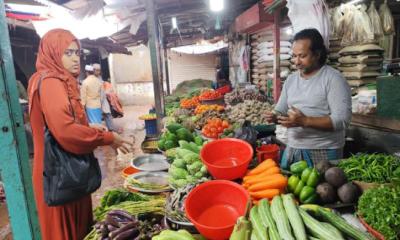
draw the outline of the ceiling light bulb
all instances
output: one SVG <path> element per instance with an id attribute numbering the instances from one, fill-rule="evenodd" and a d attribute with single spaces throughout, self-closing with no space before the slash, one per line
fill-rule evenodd
<path id="1" fill-rule="evenodd" d="M 214 12 L 219 12 L 223 10 L 224 6 L 224 0 L 209 0 L 210 10 Z"/>
<path id="2" fill-rule="evenodd" d="M 172 20 L 172 27 L 173 29 L 177 29 L 177 21 L 176 17 L 172 17 L 171 22 Z"/>
<path id="3" fill-rule="evenodd" d="M 292 35 L 293 33 L 293 29 L 291 28 L 287 28 L 286 31 L 287 36 L 288 35 Z"/>

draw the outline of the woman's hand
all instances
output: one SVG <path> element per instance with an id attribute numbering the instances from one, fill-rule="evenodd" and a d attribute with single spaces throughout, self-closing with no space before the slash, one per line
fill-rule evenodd
<path id="1" fill-rule="evenodd" d="M 114 132 L 113 131 L 114 139 L 114 140 L 112 144 L 111 145 L 114 149 L 118 149 L 123 153 L 125 154 L 131 152 L 133 148 L 133 142 L 131 139 L 125 138 L 118 134 Z"/>
<path id="2" fill-rule="evenodd" d="M 91 123 L 93 124 L 89 124 L 90 127 L 101 131 L 106 131 L 108 130 L 104 125 L 96 123 Z"/>

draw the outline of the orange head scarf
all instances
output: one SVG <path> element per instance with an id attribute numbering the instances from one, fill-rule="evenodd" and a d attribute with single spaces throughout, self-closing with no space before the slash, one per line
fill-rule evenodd
<path id="1" fill-rule="evenodd" d="M 77 119 L 80 123 L 86 122 L 86 117 L 82 106 L 80 103 L 80 96 L 76 76 L 74 76 L 63 67 L 62 60 L 63 53 L 74 40 L 79 45 L 78 39 L 69 31 L 61 29 L 55 29 L 46 33 L 41 40 L 39 46 L 36 64 L 37 72 L 33 74 L 29 81 L 28 92 L 30 101 L 29 106 L 31 110 L 32 101 L 31 100 L 37 90 L 40 78 L 56 78 L 62 80 L 65 84 L 68 95 L 71 101 L 71 104 Z"/>

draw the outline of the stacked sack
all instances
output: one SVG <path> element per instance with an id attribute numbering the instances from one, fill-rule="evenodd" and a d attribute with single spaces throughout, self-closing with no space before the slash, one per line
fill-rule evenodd
<path id="1" fill-rule="evenodd" d="M 328 65 L 329 65 L 337 69 L 338 69 L 339 65 L 339 56 L 340 58 L 339 52 L 342 48 L 340 44 L 341 43 L 341 39 L 337 38 L 332 38 L 329 40 L 330 44 L 328 58 Z"/>
<path id="2" fill-rule="evenodd" d="M 373 44 L 366 44 L 362 45 L 355 45 L 346 47 L 339 51 L 340 56 L 339 61 L 340 64 L 338 68 L 343 74 L 348 81 L 349 85 L 353 87 L 358 87 L 370 83 L 376 83 L 376 77 L 380 75 L 382 69 L 383 57 L 383 49 L 377 45 Z"/>
<path id="3" fill-rule="evenodd" d="M 252 76 L 251 74 L 253 84 L 257 85 L 261 91 L 267 91 L 270 86 L 268 86 L 268 80 L 272 79 L 274 75 L 273 70 L 273 61 L 274 57 L 273 46 L 274 44 L 271 38 L 265 37 L 260 37 L 256 35 L 252 37 L 255 41 L 251 44 L 252 48 L 252 57 L 251 57 L 253 65 L 252 72 Z M 280 41 L 280 66 L 281 70 L 280 77 L 285 79 L 289 74 L 291 70 L 290 68 L 291 64 L 290 62 L 291 54 L 291 43 L 288 41 Z"/>

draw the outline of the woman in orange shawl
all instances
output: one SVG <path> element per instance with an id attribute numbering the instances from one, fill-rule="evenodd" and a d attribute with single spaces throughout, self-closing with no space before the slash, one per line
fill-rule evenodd
<path id="1" fill-rule="evenodd" d="M 58 29 L 48 32 L 42 39 L 39 47 L 36 65 L 37 71 L 30 79 L 28 89 L 30 118 L 32 126 L 34 145 L 33 180 L 34 192 L 42 236 L 42 240 L 78 240 L 83 239 L 90 229 L 92 222 L 92 209 L 91 196 L 88 195 L 78 200 L 60 206 L 50 207 L 44 201 L 43 181 L 44 149 L 44 116 L 50 131 L 61 146 L 67 151 L 77 154 L 91 153 L 97 146 L 110 145 L 115 148 L 119 148 L 126 153 L 132 145 L 128 141 L 117 134 L 103 131 L 99 128 L 89 127 L 85 113 L 80 101 L 77 78 L 80 70 L 80 55 L 79 42 L 69 31 Z M 42 79 L 41 87 L 39 96 L 38 82 Z"/>

